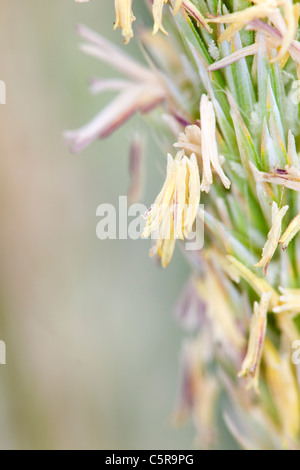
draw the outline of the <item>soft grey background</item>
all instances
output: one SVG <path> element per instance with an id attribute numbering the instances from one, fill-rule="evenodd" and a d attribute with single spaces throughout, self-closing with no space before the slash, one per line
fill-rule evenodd
<path id="1" fill-rule="evenodd" d="M 171 417 L 175 401 L 178 373 L 178 361 L 183 334 L 172 318 L 171 311 L 189 270 L 178 252 L 167 270 L 158 269 L 148 257 L 149 241 L 99 241 L 96 237 L 96 207 L 103 202 L 117 203 L 119 194 L 126 194 L 128 183 L 128 148 L 130 135 L 136 131 L 148 134 L 147 165 L 147 187 L 144 202 L 150 205 L 162 182 L 160 168 L 164 168 L 163 156 L 140 118 L 136 118 L 104 142 L 97 142 L 79 156 L 70 155 L 61 137 L 63 129 L 79 127 L 89 119 L 109 100 L 109 96 L 91 97 L 86 89 L 89 76 L 113 76 L 114 72 L 78 51 L 78 40 L 74 26 L 81 21 L 122 46 L 120 32 L 112 32 L 114 17 L 113 0 L 93 0 L 88 4 L 78 5 L 72 0 L 0 0 L 0 78 L 7 82 L 7 105 L 0 107 L 1 134 L 0 145 L 1 262 L 0 269 L 1 283 L 0 339 L 5 340 L 7 347 L 7 366 L 0 366 L 0 448 L 69 448 L 144 449 L 191 448 L 193 441 L 192 425 L 180 430 L 172 428 Z M 132 43 L 127 49 L 140 56 L 138 48 Z"/>

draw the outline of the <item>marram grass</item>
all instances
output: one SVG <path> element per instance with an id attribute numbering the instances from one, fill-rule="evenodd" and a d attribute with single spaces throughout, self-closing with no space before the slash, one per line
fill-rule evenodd
<path id="1" fill-rule="evenodd" d="M 117 97 L 87 125 L 78 130 L 64 133 L 72 150 L 79 151 L 100 137 L 106 137 L 136 112 L 149 115 L 156 134 L 168 154 L 165 183 L 154 204 L 146 214 L 145 237 L 157 229 L 159 236 L 151 250 L 164 267 L 170 264 L 175 246 L 187 237 L 197 219 L 205 225 L 205 242 L 203 250 L 185 253 L 193 272 L 178 303 L 177 314 L 183 326 L 191 332 L 183 348 L 181 371 L 181 388 L 175 418 L 178 422 L 192 415 L 200 447 L 218 446 L 217 409 L 222 408 L 222 416 L 229 430 L 243 449 L 299 449 L 300 445 L 300 361 L 292 360 L 293 348 L 300 339 L 300 123 L 299 116 L 300 42 L 298 42 L 300 3 L 292 0 L 176 0 L 145 1 L 154 18 L 153 32 L 143 28 L 134 16 L 134 0 L 115 0 L 116 17 L 115 28 L 120 26 L 125 44 L 135 36 L 145 53 L 145 64 L 139 63 L 120 48 L 81 25 L 77 30 L 84 41 L 81 50 L 105 62 L 123 74 L 125 79 L 94 80 L 91 86 L 94 93 L 109 90 L 117 91 Z"/>

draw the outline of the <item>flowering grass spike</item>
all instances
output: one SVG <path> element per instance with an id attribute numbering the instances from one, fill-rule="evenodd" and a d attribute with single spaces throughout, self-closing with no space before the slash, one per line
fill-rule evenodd
<path id="1" fill-rule="evenodd" d="M 135 113 L 146 115 L 167 158 L 167 175 L 161 191 L 145 216 L 146 224 L 143 235 L 154 239 L 150 254 L 158 257 L 163 268 L 170 264 L 176 244 L 182 246 L 198 221 L 205 227 L 205 242 L 202 250 L 182 251 L 193 272 L 176 308 L 176 316 L 189 336 L 183 348 L 179 400 L 174 414 L 177 422 L 191 415 L 195 425 L 199 448 L 218 447 L 221 437 L 218 433 L 217 410 L 221 409 L 224 423 L 242 449 L 300 449 L 300 365 L 292 362 L 293 346 L 300 336 L 300 112 L 297 88 L 300 81 L 299 2 L 290 0 L 145 0 L 145 7 L 153 18 L 155 26 L 148 31 L 134 15 L 137 0 L 115 0 L 116 28 L 120 26 L 125 44 L 135 37 L 146 57 L 143 64 L 130 57 L 125 47 L 121 49 L 87 28 L 80 25 L 78 32 L 83 40 L 82 51 L 114 67 L 123 76 L 109 80 L 92 79 L 91 93 L 115 91 L 117 96 L 88 124 L 78 130 L 65 132 L 65 137 L 72 151 L 80 151 L 98 139 L 107 137 Z M 132 179 L 139 188 L 138 175 Z"/>

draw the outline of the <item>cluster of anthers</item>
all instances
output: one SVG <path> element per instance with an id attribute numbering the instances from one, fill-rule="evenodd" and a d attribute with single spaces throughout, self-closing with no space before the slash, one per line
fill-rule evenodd
<path id="1" fill-rule="evenodd" d="M 136 19 L 133 13 L 132 8 L 133 0 L 115 0 L 116 21 L 115 22 L 114 29 L 121 28 L 125 44 L 127 44 L 133 36 L 132 24 Z M 206 21 L 203 16 L 190 0 L 175 0 L 171 2 L 175 16 L 181 7 L 182 7 L 210 32 L 210 29 Z M 153 0 L 152 12 L 154 21 L 153 34 L 156 34 L 159 30 L 165 34 L 168 34 L 162 23 L 163 11 L 164 5 L 170 1 L 168 0 Z M 90 0 L 74 0 L 79 3 L 85 3 Z"/>

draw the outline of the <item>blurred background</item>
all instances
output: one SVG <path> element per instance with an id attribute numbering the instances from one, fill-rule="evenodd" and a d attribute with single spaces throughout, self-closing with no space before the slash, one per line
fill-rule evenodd
<path id="1" fill-rule="evenodd" d="M 172 427 L 171 418 L 177 390 L 179 357 L 183 336 L 172 315 L 172 309 L 187 276 L 188 268 L 178 251 L 168 270 L 159 269 L 148 257 L 149 240 L 99 241 L 96 236 L 96 209 L 100 203 L 117 204 L 119 195 L 126 195 L 129 183 L 128 168 L 128 150 L 131 136 L 137 131 L 147 135 L 147 175 L 144 202 L 148 206 L 153 200 L 161 184 L 162 155 L 141 118 L 137 117 L 107 140 L 97 142 L 79 155 L 71 155 L 62 138 L 62 130 L 80 127 L 97 113 L 111 97 L 107 96 L 90 97 L 87 85 L 90 76 L 109 77 L 115 74 L 101 63 L 79 52 L 75 25 L 82 22 L 121 46 L 121 33 L 112 31 L 114 16 L 113 1 L 96 0 L 80 5 L 71 0 L 0 0 L 1 11 L 0 46 L 0 78 L 7 84 L 7 104 L 0 106 L 1 137 L 0 141 L 1 279 L 0 340 L 6 341 L 8 365 L 0 366 L 0 449 L 151 449 L 190 449 L 194 443 L 191 423 L 179 430 Z M 133 43 L 126 47 L 132 54 L 141 55 L 137 46 Z M 142 9 L 142 2 L 137 2 L 137 8 Z"/>

